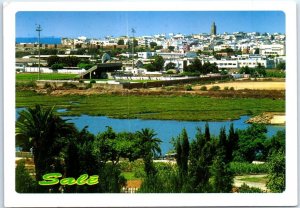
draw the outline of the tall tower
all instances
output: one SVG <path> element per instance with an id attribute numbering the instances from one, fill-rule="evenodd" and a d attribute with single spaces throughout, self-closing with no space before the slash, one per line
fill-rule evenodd
<path id="1" fill-rule="evenodd" d="M 216 35 L 217 31 L 216 24 L 215 26 L 215 22 L 213 22 L 213 24 L 211 26 L 211 35 Z"/>

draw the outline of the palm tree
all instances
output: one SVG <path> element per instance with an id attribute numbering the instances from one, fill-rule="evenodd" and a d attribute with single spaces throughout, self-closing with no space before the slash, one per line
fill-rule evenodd
<path id="1" fill-rule="evenodd" d="M 145 128 L 146 129 L 141 129 L 141 131 L 137 131 L 137 135 L 140 141 L 140 143 L 142 146 L 143 152 L 146 154 L 150 153 L 149 152 L 154 156 L 160 155 L 161 153 L 160 143 L 162 142 L 159 138 L 155 138 L 156 134 L 157 135 L 153 129 Z"/>
<path id="2" fill-rule="evenodd" d="M 158 138 L 155 138 L 156 134 L 153 129 L 145 128 L 146 129 L 141 129 L 141 131 L 137 131 L 137 136 L 139 140 L 141 151 L 141 155 L 144 161 L 145 167 L 145 171 L 148 177 L 151 174 L 155 174 L 155 170 L 153 164 L 153 160 L 152 162 L 153 157 L 157 155 L 158 153 L 160 156 L 161 152 L 161 149 L 159 143 L 163 142 Z"/>
<path id="3" fill-rule="evenodd" d="M 36 179 L 37 181 L 41 179 L 42 175 L 50 171 L 57 171 L 61 165 L 62 151 L 66 145 L 68 140 L 73 137 L 76 130 L 73 124 L 67 122 L 56 115 L 53 112 L 54 107 L 48 108 L 43 109 L 40 105 L 36 105 L 35 108 L 29 108 L 21 112 L 20 111 L 20 116 L 16 123 L 16 137 L 17 141 L 20 140 L 25 144 L 32 147 L 34 159 L 36 174 Z"/>

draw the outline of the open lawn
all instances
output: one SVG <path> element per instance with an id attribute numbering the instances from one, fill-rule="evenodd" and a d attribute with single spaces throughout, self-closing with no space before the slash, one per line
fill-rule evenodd
<path id="1" fill-rule="evenodd" d="M 94 115 L 102 115 L 117 118 L 161 119 L 168 120 L 188 120 L 192 121 L 203 120 L 230 120 L 237 119 L 242 115 L 256 115 L 266 111 L 281 112 L 285 112 L 285 100 L 280 99 L 260 98 L 220 98 L 200 96 L 190 95 L 181 95 L 177 96 L 167 95 L 110 95 L 106 94 L 96 95 L 73 95 L 57 96 L 43 95 L 30 91 L 16 91 L 16 107 L 24 107 L 33 106 L 36 104 L 41 104 L 47 106 L 56 106 L 56 108 L 65 108 L 69 111 L 61 113 L 64 115 L 79 115 L 83 114 Z"/>
<path id="2" fill-rule="evenodd" d="M 51 80 L 68 79 L 72 79 L 76 77 L 78 75 L 74 74 L 70 74 L 52 73 L 41 73 L 40 76 L 40 80 Z M 38 80 L 38 73 L 20 73 L 16 74 L 16 81 L 33 81 Z"/>

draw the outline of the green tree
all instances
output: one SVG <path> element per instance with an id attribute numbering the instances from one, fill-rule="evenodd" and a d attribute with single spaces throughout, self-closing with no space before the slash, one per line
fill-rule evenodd
<path id="1" fill-rule="evenodd" d="M 226 150 L 227 144 L 226 132 L 225 127 L 223 127 L 220 129 L 219 140 L 219 149 L 225 153 L 227 149 Z"/>
<path id="2" fill-rule="evenodd" d="M 55 171 L 59 172 L 63 172 L 61 163 L 63 158 L 61 154 L 64 148 L 70 139 L 74 137 L 74 135 L 77 131 L 73 124 L 69 123 L 62 119 L 58 116 L 53 113 L 53 108 L 43 108 L 39 105 L 36 105 L 35 108 L 29 108 L 19 113 L 20 117 L 18 119 L 16 123 L 16 140 L 22 140 L 18 142 L 25 145 L 23 146 L 31 146 L 33 150 L 34 161 L 36 173 L 36 181 L 39 181 L 42 177 L 43 174 Z"/>
<path id="3" fill-rule="evenodd" d="M 235 132 L 233 123 L 231 123 L 230 126 L 228 138 L 227 147 L 226 149 L 227 151 L 226 157 L 228 161 L 232 161 L 233 159 L 233 152 L 237 150 L 238 146 L 238 144 L 239 138 L 237 133 Z"/>
<path id="4" fill-rule="evenodd" d="M 98 169 L 100 166 L 96 158 L 97 158 L 93 153 L 93 147 L 95 136 L 87 131 L 87 126 L 81 130 L 76 136 L 68 142 L 67 147 L 65 153 L 65 161 L 66 177 L 78 177 L 83 174 L 93 175 L 98 172 Z M 97 189 L 93 186 L 65 186 L 65 192 L 86 193 L 96 192 L 97 191 L 104 192 Z"/>
<path id="5" fill-rule="evenodd" d="M 270 156 L 269 160 L 269 171 L 268 175 L 267 188 L 271 190 L 272 192 L 276 192 L 280 193 L 284 191 L 285 189 L 285 164 L 285 155 L 284 151 L 277 151 L 279 152 L 275 152 Z"/>
<path id="6" fill-rule="evenodd" d="M 188 137 L 185 127 L 177 138 L 176 143 L 175 149 L 176 147 L 176 158 L 178 169 L 179 178 L 178 183 L 180 188 L 181 186 L 181 191 L 185 192 L 186 180 L 187 182 L 188 168 L 189 148 L 190 148 L 189 143 Z"/>
<path id="7" fill-rule="evenodd" d="M 124 40 L 123 39 L 119 39 L 117 43 L 119 45 L 124 45 Z"/>
<path id="8" fill-rule="evenodd" d="M 190 72 L 198 72 L 198 73 L 202 71 L 202 62 L 197 58 L 195 58 L 192 62 L 191 64 L 186 67 L 185 71 Z"/>
<path id="9" fill-rule="evenodd" d="M 158 45 L 157 44 L 156 42 L 150 42 L 149 45 L 150 43 L 150 48 L 154 48 Z"/>
<path id="10" fill-rule="evenodd" d="M 217 64 L 216 63 L 212 63 L 212 64 L 209 62 L 205 62 L 202 67 L 201 74 L 216 73 L 220 72 L 218 70 Z"/>
<path id="11" fill-rule="evenodd" d="M 164 60 L 162 56 L 157 55 L 155 56 L 154 57 L 154 61 L 151 62 L 151 64 L 148 64 L 144 66 L 148 71 L 159 71 L 163 70 L 165 60 L 164 62 Z"/>
<path id="12" fill-rule="evenodd" d="M 285 131 L 283 130 L 281 131 L 277 131 L 275 135 L 274 135 L 269 139 L 265 140 L 264 144 L 266 151 L 266 153 L 268 156 L 271 155 L 276 152 L 280 151 L 284 151 L 285 149 Z"/>
<path id="13" fill-rule="evenodd" d="M 158 46 L 158 45 L 154 47 L 154 50 L 160 50 L 164 47 L 162 46 Z"/>
<path id="14" fill-rule="evenodd" d="M 196 140 L 191 141 L 189 159 L 190 161 L 189 166 L 189 170 L 188 181 L 189 179 L 188 191 L 194 193 L 205 193 L 210 192 L 211 188 L 209 181 L 210 177 L 209 167 L 212 165 L 212 160 L 214 153 L 211 142 L 205 138 L 205 134 L 201 134 L 201 129 L 197 128 Z"/>
<path id="15" fill-rule="evenodd" d="M 145 128 L 146 129 L 141 129 L 141 131 L 137 131 L 136 134 L 139 141 L 141 157 L 142 157 L 144 161 L 145 169 L 144 167 L 147 176 L 155 175 L 156 171 L 153 164 L 153 157 L 154 157 L 161 154 L 161 150 L 159 145 L 162 141 L 160 139 L 156 138 L 156 134 L 153 129 Z"/>
<path id="16" fill-rule="evenodd" d="M 253 75 L 254 74 L 254 70 L 252 69 L 247 66 L 243 67 L 241 67 L 239 71 L 240 74 L 248 74 Z"/>
<path id="17" fill-rule="evenodd" d="M 262 160 L 266 159 L 267 155 L 267 152 L 265 146 L 265 142 L 267 138 L 265 134 L 266 132 L 267 134 L 267 129 L 265 125 L 261 124 L 253 124 L 244 130 L 239 130 L 237 131 L 239 139 L 238 145 L 237 149 L 233 151 L 234 159 L 232 160 L 236 161 L 245 162 L 250 162 L 250 163 L 254 160 Z"/>
<path id="18" fill-rule="evenodd" d="M 285 62 L 281 62 L 277 64 L 276 68 L 281 70 L 285 70 L 286 69 L 286 65 Z"/>
<path id="19" fill-rule="evenodd" d="M 154 158 L 157 154 L 161 154 L 161 150 L 159 144 L 161 140 L 157 138 L 155 138 L 156 134 L 153 129 L 146 128 L 140 130 L 142 131 L 138 131 L 137 130 L 136 135 L 139 141 L 140 153 L 141 157 L 143 158 L 144 164 L 144 168 L 146 175 L 146 176 L 141 186 L 141 191 L 151 193 L 156 193 L 160 192 L 161 188 L 161 183 L 158 175 L 156 174 L 158 173 L 154 165 L 153 160 L 153 156 Z"/>
<path id="20" fill-rule="evenodd" d="M 165 67 L 166 70 L 175 69 L 176 65 L 175 63 L 171 62 L 169 62 Z"/>
<path id="21" fill-rule="evenodd" d="M 217 193 L 228 193 L 232 191 L 233 177 L 233 175 L 229 167 L 229 164 L 225 162 L 225 155 L 220 152 L 218 152 L 213 161 L 213 163 L 211 167 L 211 178 L 212 192 Z"/>
<path id="22" fill-rule="evenodd" d="M 50 67 L 55 64 L 59 64 L 60 62 L 60 58 L 59 57 L 55 55 L 56 56 L 49 56 L 47 59 L 47 63 L 48 67 Z"/>
<path id="23" fill-rule="evenodd" d="M 25 167 L 25 160 L 19 160 L 16 167 L 15 187 L 16 192 L 21 193 L 35 193 L 37 190 L 37 184 L 36 182 L 28 172 Z"/>
<path id="24" fill-rule="evenodd" d="M 174 51 L 175 47 L 173 46 L 168 46 L 168 50 L 171 52 Z"/>
<path id="25" fill-rule="evenodd" d="M 182 162 L 182 173 L 185 175 L 187 175 L 188 170 L 188 166 L 189 150 L 189 142 L 187 133 L 185 127 L 182 131 L 181 137 L 182 141 L 182 157 L 181 155 L 182 159 L 181 158 Z"/>
<path id="26" fill-rule="evenodd" d="M 208 123 L 206 121 L 205 128 L 205 137 L 206 141 L 210 141 L 211 137 L 210 136 L 210 132 Z"/>
<path id="27" fill-rule="evenodd" d="M 226 193 L 231 192 L 232 188 L 233 180 L 233 174 L 231 170 L 230 169 L 229 162 L 230 162 L 227 157 L 226 159 L 227 151 L 227 144 L 228 144 L 225 127 L 220 128 L 220 132 L 218 144 L 215 157 L 214 157 L 210 171 L 211 171 L 211 173 L 212 191 L 216 193 Z"/>
<path id="28" fill-rule="evenodd" d="M 121 187 L 124 185 L 125 181 L 124 177 L 121 174 L 120 168 L 119 166 L 120 158 L 128 159 L 132 160 L 134 156 L 137 157 L 137 153 L 135 153 L 135 148 L 138 147 L 137 141 L 135 135 L 131 133 L 122 132 L 118 133 L 114 132 L 111 127 L 107 127 L 106 131 L 103 132 L 97 135 L 94 141 L 92 146 L 93 154 L 96 158 L 96 163 L 99 176 L 99 187 L 100 192 L 117 193 L 121 191 Z"/>
<path id="29" fill-rule="evenodd" d="M 259 54 L 260 50 L 259 52 L 259 48 L 255 48 L 254 54 Z"/>

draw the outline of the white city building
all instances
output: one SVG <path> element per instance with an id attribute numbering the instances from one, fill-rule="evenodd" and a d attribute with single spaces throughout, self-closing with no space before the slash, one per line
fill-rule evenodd
<path id="1" fill-rule="evenodd" d="M 260 54 L 263 55 L 281 55 L 279 56 L 285 55 L 285 46 L 283 45 L 277 44 L 274 44 L 270 45 L 260 45 Z"/>

